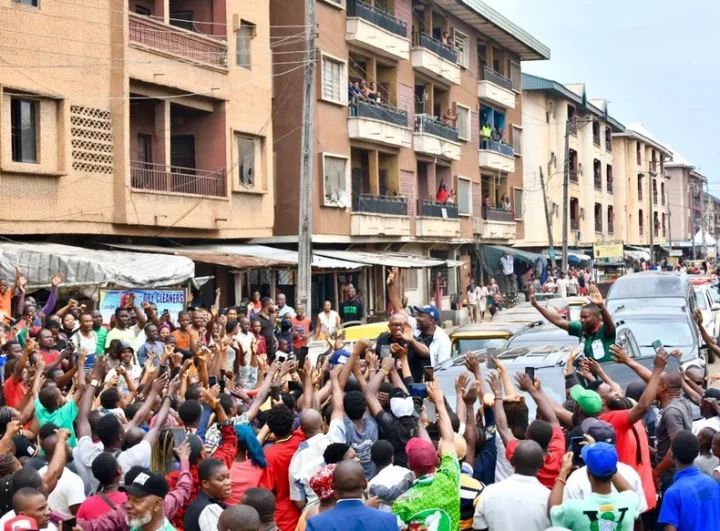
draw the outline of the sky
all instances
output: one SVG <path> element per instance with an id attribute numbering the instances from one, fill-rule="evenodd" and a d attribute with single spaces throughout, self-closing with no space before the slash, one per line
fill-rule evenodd
<path id="1" fill-rule="evenodd" d="M 588 99 L 608 99 L 610 115 L 624 124 L 641 123 L 664 145 L 671 145 L 679 151 L 709 179 L 710 193 L 720 198 L 720 134 L 715 128 L 720 118 L 720 99 L 716 96 L 720 87 L 720 3 L 716 0 L 687 0 L 683 2 L 664 0 L 606 0 L 599 2 L 581 0 L 482 0 L 551 49 L 550 61 L 523 61 L 523 71 L 564 83 L 584 82 Z"/>

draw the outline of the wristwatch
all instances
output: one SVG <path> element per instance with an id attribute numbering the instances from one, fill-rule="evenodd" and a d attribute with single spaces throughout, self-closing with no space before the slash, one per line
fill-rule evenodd
<path id="1" fill-rule="evenodd" d="M 93 379 L 90 381 L 90 385 L 97 387 L 99 385 L 99 381 L 97 379 Z"/>

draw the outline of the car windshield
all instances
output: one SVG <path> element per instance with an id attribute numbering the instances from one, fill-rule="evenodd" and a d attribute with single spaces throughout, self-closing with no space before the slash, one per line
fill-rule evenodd
<path id="1" fill-rule="evenodd" d="M 682 280 L 679 276 L 665 275 L 657 275 L 636 277 L 630 275 L 618 280 L 612 287 L 608 295 L 608 300 L 618 299 L 639 298 L 654 297 L 652 298 L 671 297 L 683 297 L 684 293 Z"/>
<path id="2" fill-rule="evenodd" d="M 623 319 L 625 324 L 631 331 L 639 347 L 650 347 L 654 341 L 659 339 L 665 347 L 692 347 L 694 344 L 689 322 L 685 320 L 671 320 L 653 321 L 639 320 L 635 321 Z"/>
<path id="3" fill-rule="evenodd" d="M 506 346 L 508 339 L 504 338 L 458 338 L 453 340 L 452 349 L 452 355 L 453 357 L 461 355 L 471 351 L 486 349 L 491 347 L 502 348 Z"/>
<path id="4" fill-rule="evenodd" d="M 704 291 L 697 291 L 695 292 L 698 309 L 703 310 L 708 310 L 707 301 Z"/>
<path id="5" fill-rule="evenodd" d="M 561 334 L 537 334 L 529 333 L 515 336 L 508 343 L 508 348 L 512 347 L 527 346 L 537 347 L 544 346 L 574 346 L 579 344 L 579 338 L 565 333 Z"/>

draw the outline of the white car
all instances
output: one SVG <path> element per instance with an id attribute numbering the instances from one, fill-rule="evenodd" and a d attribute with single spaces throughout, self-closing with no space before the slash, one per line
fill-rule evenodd
<path id="1" fill-rule="evenodd" d="M 711 337 L 716 339 L 720 333 L 720 293 L 713 287 L 709 283 L 693 287 L 696 295 L 697 307 L 701 311 L 703 318 L 703 326 Z"/>

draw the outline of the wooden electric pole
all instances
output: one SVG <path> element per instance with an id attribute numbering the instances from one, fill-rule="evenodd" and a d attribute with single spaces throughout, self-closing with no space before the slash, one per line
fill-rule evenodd
<path id="1" fill-rule="evenodd" d="M 542 167 L 540 167 L 539 170 L 540 180 L 543 197 L 544 206 L 548 237 L 549 247 L 549 254 L 553 270 L 556 266 L 552 229 L 551 212 L 549 211 L 547 194 Z"/>
<path id="2" fill-rule="evenodd" d="M 563 180 L 563 218 L 562 251 L 563 253 L 561 265 L 561 270 L 565 273 L 568 269 L 568 240 L 569 236 L 568 232 L 569 216 L 568 210 L 569 206 L 569 198 L 568 194 L 569 184 L 570 158 L 569 138 L 571 122 L 568 120 L 566 121 L 565 136 L 564 157 Z"/>

